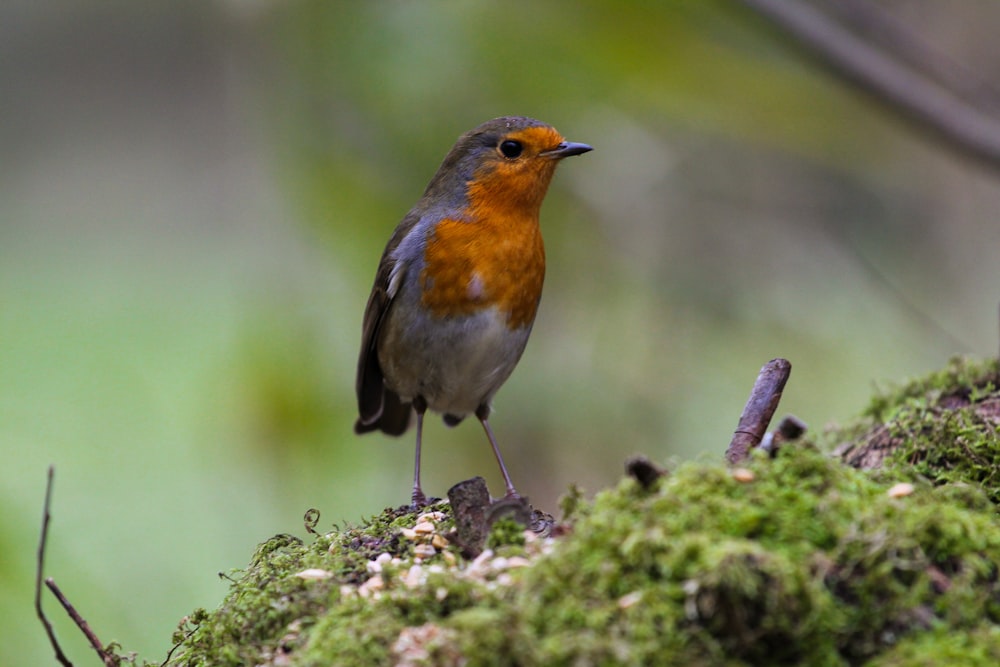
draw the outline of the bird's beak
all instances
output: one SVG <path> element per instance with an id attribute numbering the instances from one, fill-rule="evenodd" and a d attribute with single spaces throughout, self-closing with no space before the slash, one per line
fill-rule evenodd
<path id="1" fill-rule="evenodd" d="M 587 144 L 572 142 L 562 142 L 555 148 L 541 153 L 542 156 L 556 159 L 560 159 L 571 156 L 579 155 L 593 150 L 593 148 Z"/>

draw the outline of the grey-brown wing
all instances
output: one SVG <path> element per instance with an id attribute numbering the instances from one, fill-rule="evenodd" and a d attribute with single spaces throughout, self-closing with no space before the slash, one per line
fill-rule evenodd
<path id="1" fill-rule="evenodd" d="M 355 425 L 355 432 L 362 433 L 379 430 L 392 435 L 401 435 L 410 426 L 411 404 L 402 402 L 398 395 L 386 388 L 377 352 L 379 333 L 383 322 L 392 305 L 395 289 L 407 267 L 398 265 L 392 254 L 419 219 L 419 215 L 410 212 L 396 229 L 385 249 L 377 271 L 372 291 L 365 310 L 362 329 L 362 338 L 356 378 L 356 390 L 358 401 L 359 417 Z"/>

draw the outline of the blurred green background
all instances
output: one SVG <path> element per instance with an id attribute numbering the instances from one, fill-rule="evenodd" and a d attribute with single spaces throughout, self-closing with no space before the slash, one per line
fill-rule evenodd
<path id="1" fill-rule="evenodd" d="M 860 411 L 875 386 L 939 367 L 955 352 L 996 352 L 1000 189 L 995 175 L 954 156 L 804 61 L 755 17 L 726 2 L 309 2 L 148 0 L 136 2 L 7 2 L 0 6 L 0 523 L 0 661 L 5 665 L 52 664 L 51 651 L 30 606 L 46 465 L 57 465 L 48 569 L 104 641 L 116 640 L 150 660 L 164 658 L 174 624 L 196 606 L 216 606 L 226 589 L 215 573 L 246 564 L 255 545 L 278 531 L 304 535 L 300 516 L 312 506 L 322 511 L 321 528 L 407 501 L 413 437 L 353 436 L 355 365 L 362 313 L 382 246 L 459 134 L 488 118 L 508 114 L 535 115 L 596 150 L 562 165 L 542 212 L 550 270 L 538 321 L 521 365 L 496 399 L 495 428 L 518 488 L 549 511 L 569 483 L 591 493 L 617 480 L 627 455 L 640 451 L 662 460 L 722 456 L 759 366 L 780 355 L 795 367 L 779 412 L 799 415 L 815 430 Z M 929 4 L 915 1 L 884 3 L 943 50 L 983 72 L 1000 72 L 1000 4 L 985 1 Z M 477 473 L 502 490 L 486 441 L 475 422 L 448 431 L 435 419 L 426 431 L 425 488 L 434 495 Z M 50 596 L 45 604 L 71 657 L 85 665 L 94 657 Z"/>

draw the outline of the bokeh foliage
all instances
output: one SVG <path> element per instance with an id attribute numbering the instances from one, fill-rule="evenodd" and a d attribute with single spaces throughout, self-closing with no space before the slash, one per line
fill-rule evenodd
<path id="1" fill-rule="evenodd" d="M 0 450 L 3 454 L 0 582 L 5 664 L 41 664 L 51 653 L 27 609 L 45 465 L 59 468 L 49 568 L 105 640 L 116 639 L 148 656 L 166 648 L 162 631 L 194 606 L 213 604 L 224 588 L 210 574 L 243 562 L 259 535 L 292 531 L 305 508 L 320 507 L 327 522 L 353 518 L 405 500 L 411 443 L 352 436 L 354 366 L 361 314 L 378 255 L 394 224 L 417 198 L 455 136 L 490 116 L 513 113 L 537 116 L 597 150 L 561 168 L 542 214 L 550 267 L 539 319 L 521 366 L 498 396 L 495 426 L 518 486 L 546 507 L 573 481 L 593 492 L 617 479 L 624 456 L 638 449 L 658 458 L 721 455 L 759 365 L 780 354 L 795 365 L 782 407 L 817 427 L 860 410 L 873 383 L 934 368 L 954 352 L 994 350 L 999 193 L 995 177 L 953 157 L 802 60 L 757 19 L 726 2 L 277 2 L 238 0 L 204 3 L 60 3 L 60 10 L 18 2 L 0 7 L 3 158 L 0 162 Z M 987 72 L 998 68 L 997 9 L 990 2 L 928 8 L 921 2 L 893 2 L 891 8 L 945 50 Z M 438 493 L 475 473 L 497 482 L 482 435 L 471 425 L 448 431 L 436 424 L 428 429 L 427 484 Z M 56 627 L 81 660 L 87 650 L 62 620 Z"/>

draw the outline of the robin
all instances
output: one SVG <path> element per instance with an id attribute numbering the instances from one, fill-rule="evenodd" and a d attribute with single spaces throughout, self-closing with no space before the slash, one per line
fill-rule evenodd
<path id="1" fill-rule="evenodd" d="M 416 413 L 416 450 L 412 500 L 414 507 L 427 504 L 420 482 L 420 461 L 423 418 L 427 409 L 441 414 L 446 425 L 455 426 L 471 412 L 480 420 L 503 475 L 507 497 L 519 497 L 507 471 L 488 419 L 493 396 L 512 373 L 526 345 L 541 295 L 545 268 L 544 250 L 539 224 L 539 211 L 557 164 L 564 158 L 593 150 L 587 144 L 568 142 L 552 127 L 537 120 L 524 117 L 501 117 L 486 122 L 458 138 L 420 199 L 395 229 L 381 258 L 364 316 L 356 385 L 360 415 L 354 427 L 357 434 L 380 430 L 395 437 L 404 433 Z"/>

